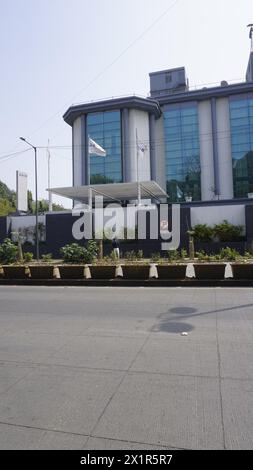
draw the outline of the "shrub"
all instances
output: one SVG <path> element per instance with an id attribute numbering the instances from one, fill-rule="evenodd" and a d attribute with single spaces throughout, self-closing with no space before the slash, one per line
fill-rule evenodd
<path id="1" fill-rule="evenodd" d="M 42 255 L 42 258 L 43 262 L 48 263 L 50 263 L 52 260 L 52 255 L 53 254 L 50 253 Z"/>
<path id="2" fill-rule="evenodd" d="M 104 260 L 106 262 L 112 261 L 114 262 L 118 261 L 118 257 L 115 251 L 113 250 L 110 254 L 110 256 L 109 257 L 105 257 Z"/>
<path id="3" fill-rule="evenodd" d="M 188 255 L 187 250 L 183 249 L 181 251 L 181 258 L 184 259 L 188 257 Z"/>
<path id="4" fill-rule="evenodd" d="M 203 251 L 202 250 L 198 252 L 196 252 L 196 256 L 199 261 L 210 261 L 212 260 L 212 256 L 211 256 L 207 254 Z"/>
<path id="5" fill-rule="evenodd" d="M 136 258 L 139 260 L 143 259 L 143 250 L 138 250 L 136 254 Z"/>
<path id="6" fill-rule="evenodd" d="M 18 257 L 18 247 L 8 238 L 6 238 L 0 246 L 0 263 L 5 264 L 10 264 L 16 262 Z"/>
<path id="7" fill-rule="evenodd" d="M 194 233 L 193 235 L 195 240 L 202 241 L 211 241 L 213 234 L 213 228 L 210 227 L 205 224 L 197 224 L 194 228 Z"/>
<path id="8" fill-rule="evenodd" d="M 94 240 L 89 240 L 84 251 L 84 261 L 87 263 L 89 263 L 93 261 L 98 255 L 98 246 L 96 241 Z"/>
<path id="9" fill-rule="evenodd" d="M 69 244 L 63 247 L 60 251 L 63 257 L 63 261 L 66 263 L 77 263 L 84 262 L 84 247 L 79 246 L 77 243 L 72 243 L 74 244 Z"/>
<path id="10" fill-rule="evenodd" d="M 61 253 L 63 257 L 64 262 L 69 263 L 91 263 L 97 256 L 98 250 L 97 243 L 93 240 L 89 240 L 87 244 L 86 248 L 83 247 L 75 243 L 68 245 L 67 245 L 61 249 Z"/>
<path id="11" fill-rule="evenodd" d="M 223 222 L 214 226 L 213 231 L 214 236 L 218 237 L 221 242 L 236 241 L 241 239 L 242 235 L 243 227 L 241 226 L 236 226 L 232 224 L 231 224 L 226 220 L 223 221 Z"/>
<path id="12" fill-rule="evenodd" d="M 152 253 L 151 256 L 151 261 L 155 263 L 158 262 L 159 262 L 159 261 L 161 257 L 160 252 L 154 252 L 156 253 Z"/>
<path id="13" fill-rule="evenodd" d="M 136 260 L 136 255 L 134 251 L 135 250 L 133 250 L 125 252 L 125 257 L 128 261 L 132 261 Z"/>
<path id="14" fill-rule="evenodd" d="M 25 252 L 23 255 L 23 258 L 26 263 L 28 263 L 32 261 L 33 259 L 33 253 L 29 252 Z"/>
<path id="15" fill-rule="evenodd" d="M 178 251 L 179 250 L 170 250 L 166 253 L 168 253 L 168 258 L 170 262 L 175 261 L 180 259 L 180 255 Z"/>
<path id="16" fill-rule="evenodd" d="M 224 260 L 230 261 L 234 261 L 240 258 L 240 254 L 234 249 L 229 247 L 226 247 L 221 250 L 219 254 L 219 259 Z"/>

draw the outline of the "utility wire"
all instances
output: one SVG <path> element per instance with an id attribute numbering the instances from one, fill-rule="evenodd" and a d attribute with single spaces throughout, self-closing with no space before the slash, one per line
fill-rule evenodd
<path id="1" fill-rule="evenodd" d="M 213 139 L 213 133 L 197 133 L 195 137 L 190 131 L 189 134 L 185 133 L 177 139 L 172 139 L 168 138 L 152 140 L 151 145 L 152 148 L 156 148 L 166 146 L 177 143 L 187 143 L 198 140 L 199 145 L 200 143 L 211 142 Z M 77 145 L 55 146 L 37 146 L 37 149 L 71 149 L 75 148 L 77 149 L 86 148 L 86 145 Z M 233 137 L 230 130 L 224 131 L 219 131 L 215 133 L 217 141 L 230 140 L 231 137 Z M 5 161 L 10 158 L 14 158 L 22 154 L 31 150 L 32 149 L 28 149 L 21 151 L 12 153 L 0 156 L 0 161 Z M 127 142 L 123 140 L 123 144 L 130 148 L 136 148 L 136 140 L 128 140 Z M 247 130 L 239 132 L 235 132 L 236 137 L 249 135 L 251 133 Z M 107 145 L 105 150 L 115 149 L 115 145 Z M 143 139 L 142 138 L 142 142 L 146 144 L 149 148 L 149 140 Z M 235 145 L 240 145 L 250 143 L 250 141 L 237 144 Z M 210 138 L 201 139 L 201 136 L 210 136 Z M 226 134 L 223 136 L 216 136 L 220 133 L 221 134 Z M 103 145 L 103 142 L 100 143 Z"/>
<path id="2" fill-rule="evenodd" d="M 167 15 L 169 11 L 175 7 L 181 0 L 177 0 L 172 4 L 154 21 L 138 36 L 111 62 L 106 66 L 89 82 L 88 82 L 86 86 L 79 90 L 71 99 L 64 103 L 58 110 L 48 118 L 36 129 L 28 136 L 30 137 L 41 129 L 46 124 L 61 112 L 63 108 L 72 103 L 75 98 L 85 91 L 94 83 L 108 70 L 130 49 L 146 35 L 161 19 Z"/>
<path id="3" fill-rule="evenodd" d="M 10 158 L 16 157 L 31 150 L 30 148 L 22 151 L 20 151 L 16 152 L 4 155 L 3 155 L 0 157 L 0 161 L 5 161 L 9 159 Z"/>
<path id="4" fill-rule="evenodd" d="M 104 67 L 90 82 L 76 93 L 71 99 L 66 102 L 59 108 L 57 112 L 53 114 L 47 119 L 35 130 L 30 134 L 30 136 L 37 132 L 48 122 L 56 116 L 68 105 L 73 102 L 74 99 L 89 88 L 93 84 L 108 70 L 130 49 L 146 35 L 157 23 L 161 21 L 161 19 L 167 15 L 169 11 L 175 7 L 181 0 L 177 0 L 172 4 L 154 21 L 136 38 L 111 62 Z"/>

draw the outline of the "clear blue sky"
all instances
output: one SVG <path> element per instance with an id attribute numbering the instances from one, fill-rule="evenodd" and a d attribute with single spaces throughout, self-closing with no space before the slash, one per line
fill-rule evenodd
<path id="1" fill-rule="evenodd" d="M 34 191 L 33 151 L 4 161 L 1 156 L 27 148 L 17 137 L 24 136 L 36 146 L 46 146 L 49 138 L 51 147 L 62 146 L 67 148 L 52 148 L 52 186 L 68 186 L 72 184 L 71 145 L 71 128 L 62 120 L 62 115 L 71 103 L 135 93 L 146 96 L 149 91 L 149 72 L 185 65 L 191 86 L 235 79 L 244 80 L 250 47 L 246 25 L 253 22 L 252 0 L 172 0 L 0 0 L 0 52 L 1 62 L 0 85 L 0 126 L 1 130 L 0 151 L 0 179 L 15 190 L 15 169 L 28 172 L 29 188 Z M 46 151 L 42 149 L 39 153 L 39 197 L 46 197 L 47 177 Z M 70 202 L 57 197 L 56 201 L 70 207 Z M 154 23 L 171 5 L 173 6 L 158 22 Z M 128 49 L 111 67 L 107 67 L 131 45 Z M 86 86 L 101 72 L 101 76 L 88 87 Z"/>

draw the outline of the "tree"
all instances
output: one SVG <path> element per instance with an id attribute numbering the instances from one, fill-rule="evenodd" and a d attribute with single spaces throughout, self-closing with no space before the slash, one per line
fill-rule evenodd
<path id="1" fill-rule="evenodd" d="M 11 213 L 16 211 L 16 193 L 8 188 L 8 186 L 1 181 L 0 182 L 0 216 L 6 216 L 10 214 Z"/>
<path id="2" fill-rule="evenodd" d="M 0 198 L 0 216 L 6 216 L 16 211 L 16 208 L 12 205 L 11 204 L 7 199 Z"/>
<path id="3" fill-rule="evenodd" d="M 16 211 L 16 192 L 9 189 L 7 185 L 0 181 L 0 216 L 5 216 Z M 33 199 L 32 193 L 29 189 L 27 192 L 28 208 L 28 213 L 35 214 L 35 202 Z M 49 202 L 43 199 L 38 201 L 38 211 L 41 213 L 49 211 Z M 58 204 L 53 204 L 53 211 L 62 211 L 66 209 L 63 206 Z"/>

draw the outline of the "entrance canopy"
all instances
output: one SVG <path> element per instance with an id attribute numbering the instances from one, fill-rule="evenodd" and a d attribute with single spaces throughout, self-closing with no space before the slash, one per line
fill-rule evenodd
<path id="1" fill-rule="evenodd" d="M 141 199 L 159 199 L 168 197 L 167 193 L 154 181 L 148 181 L 139 183 L 135 182 L 125 183 L 103 184 L 70 187 L 56 188 L 49 189 L 51 193 L 78 201 L 83 202 L 89 199 L 90 190 L 92 190 L 93 196 L 94 197 L 98 195 L 103 196 L 105 201 L 112 201 L 110 200 L 118 201 L 133 200 L 138 199 L 138 187 L 140 184 Z"/>

